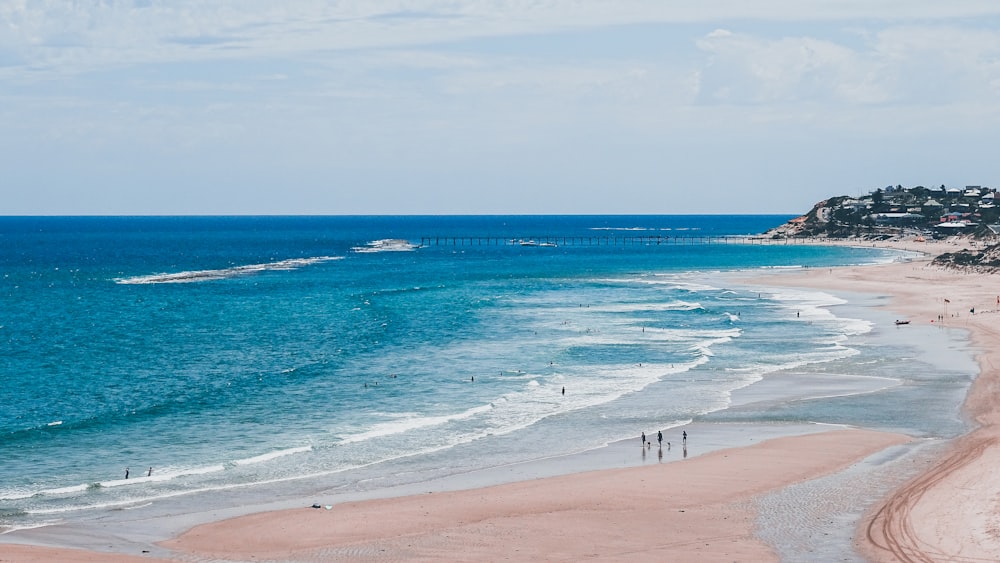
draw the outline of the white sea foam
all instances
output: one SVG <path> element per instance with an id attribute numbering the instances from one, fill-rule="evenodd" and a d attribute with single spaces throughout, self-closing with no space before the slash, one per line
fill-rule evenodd
<path id="1" fill-rule="evenodd" d="M 773 299 L 784 304 L 790 310 L 795 310 L 797 319 L 813 321 L 830 321 L 838 323 L 841 334 L 853 336 L 869 333 L 875 325 L 869 320 L 837 316 L 828 308 L 832 306 L 846 304 L 848 301 L 824 292 L 803 290 L 782 289 L 775 291 L 772 295 Z"/>
<path id="2" fill-rule="evenodd" d="M 663 312 L 666 311 L 690 311 L 704 309 L 700 303 L 677 300 L 676 301 L 657 303 L 658 302 L 638 303 L 625 303 L 614 305 L 603 305 L 590 307 L 590 312 L 613 313 Z"/>
<path id="3" fill-rule="evenodd" d="M 380 239 L 368 242 L 365 246 L 360 246 L 352 247 L 352 251 L 358 253 L 395 252 L 404 252 L 413 251 L 421 247 L 403 239 Z"/>
<path id="4" fill-rule="evenodd" d="M 588 367 L 587 371 L 592 377 L 581 378 L 574 375 L 572 379 L 572 392 L 562 396 L 561 390 L 566 379 L 558 378 L 545 383 L 536 379 L 529 380 L 523 389 L 504 394 L 502 403 L 497 402 L 497 408 L 485 414 L 483 422 L 489 430 L 482 434 L 503 435 L 523 429 L 555 414 L 606 404 L 632 393 L 638 392 L 655 382 L 674 374 L 686 372 L 708 361 L 707 357 L 700 357 L 688 362 L 670 365 L 660 364 L 597 365 Z"/>
<path id="5" fill-rule="evenodd" d="M 698 344 L 706 346 L 728 342 L 741 336 L 743 332 L 738 326 L 733 328 L 715 329 L 651 328 L 645 328 L 643 334 L 644 341 L 681 342 L 693 341 Z"/>
<path id="6" fill-rule="evenodd" d="M 167 481 L 177 478 L 187 476 L 202 475 L 225 471 L 225 466 L 220 464 L 206 466 L 183 468 L 171 468 L 155 469 L 151 476 L 141 475 L 127 479 L 120 479 L 100 482 L 99 485 L 104 488 L 111 488 L 125 486 L 138 485 L 143 483 Z"/>
<path id="7" fill-rule="evenodd" d="M 495 407 L 491 405 L 484 405 L 471 408 L 463 412 L 453 414 L 433 416 L 427 416 L 411 413 L 393 421 L 376 424 L 366 431 L 342 437 L 340 441 L 341 445 L 364 441 L 396 434 L 400 434 L 414 430 L 423 429 L 448 423 L 453 421 L 467 419 L 481 413 L 486 412 Z"/>
<path id="8" fill-rule="evenodd" d="M 342 259 L 343 257 L 322 256 L 320 257 L 290 259 L 267 263 L 238 266 L 228 268 L 167 273 L 128 277 L 115 279 L 115 283 L 130 285 L 176 283 L 191 283 L 226 279 L 254 274 L 266 271 L 292 270 L 323 262 Z"/>
<path id="9" fill-rule="evenodd" d="M 597 283 L 625 285 L 663 286 L 669 289 L 676 289 L 693 292 L 718 290 L 719 288 L 709 285 L 689 281 L 681 278 L 675 274 L 656 274 L 649 277 L 644 276 L 636 277 L 596 278 L 590 281 Z"/>
<path id="10" fill-rule="evenodd" d="M 83 492 L 88 489 L 89 485 L 85 484 L 80 484 L 78 485 L 48 489 L 40 491 L 39 494 L 48 495 L 58 495 L 73 494 Z"/>
<path id="11" fill-rule="evenodd" d="M 843 330 L 846 335 L 857 335 L 866 334 L 872 331 L 874 327 L 874 323 L 869 320 L 839 317 L 839 318 L 843 325 Z"/>
<path id="12" fill-rule="evenodd" d="M 848 301 L 821 291 L 800 290 L 787 288 L 780 289 L 772 290 L 771 297 L 776 300 L 781 301 L 795 301 L 823 306 L 827 306 L 844 304 Z"/>
<path id="13" fill-rule="evenodd" d="M 62 523 L 62 520 L 48 520 L 46 521 L 36 522 L 29 524 L 19 525 L 1 528 L 0 535 L 6 534 L 18 531 L 28 530 L 42 528 Z"/>
<path id="14" fill-rule="evenodd" d="M 748 382 L 753 382 L 768 374 L 798 369 L 811 364 L 828 362 L 852 356 L 858 353 L 854 348 L 842 347 L 825 351 L 816 351 L 800 354 L 777 363 L 758 363 L 736 367 L 728 367 L 724 370 L 728 372 L 748 374 Z"/>
<path id="15" fill-rule="evenodd" d="M 26 499 L 38 494 L 37 491 L 30 491 L 22 489 L 11 489 L 4 491 L 0 491 L 0 501 L 8 501 Z"/>
<path id="16" fill-rule="evenodd" d="M 234 464 L 239 465 L 248 465 L 260 463 L 295 454 L 309 452 L 313 450 L 312 445 L 307 446 L 297 447 L 274 451 L 256 456 L 235 461 Z"/>
<path id="17" fill-rule="evenodd" d="M 680 345 L 685 348 L 676 348 L 701 353 L 711 353 L 712 346 L 728 343 L 743 334 L 743 329 L 735 326 L 715 329 L 666 328 L 645 327 L 641 333 L 631 324 L 623 324 L 624 331 L 615 328 L 604 332 L 595 331 L 581 332 L 576 327 L 572 333 L 552 341 L 552 345 L 557 348 L 628 345 L 632 344 L 647 345 L 662 343 L 673 346 Z"/>

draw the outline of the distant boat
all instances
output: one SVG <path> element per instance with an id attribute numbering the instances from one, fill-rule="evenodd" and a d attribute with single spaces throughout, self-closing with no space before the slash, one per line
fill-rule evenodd
<path id="1" fill-rule="evenodd" d="M 895 325 L 906 325 L 910 323 L 910 321 L 908 320 L 896 320 L 895 323 Z"/>
<path id="2" fill-rule="evenodd" d="M 553 242 L 543 242 L 538 245 L 538 246 L 543 247 L 557 247 L 557 244 Z"/>
<path id="3" fill-rule="evenodd" d="M 533 240 L 522 240 L 518 243 L 522 246 L 538 246 L 538 243 Z"/>

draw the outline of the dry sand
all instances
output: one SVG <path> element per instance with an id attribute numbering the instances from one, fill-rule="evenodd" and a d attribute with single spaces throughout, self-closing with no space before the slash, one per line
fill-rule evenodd
<path id="1" fill-rule="evenodd" d="M 751 447 L 720 451 L 674 463 L 625 469 L 588 472 L 477 489 L 335 505 L 332 510 L 308 508 L 255 515 L 200 526 L 162 545 L 177 551 L 220 558 L 256 558 L 304 561 L 363 559 L 423 561 L 537 560 L 666 561 L 777 561 L 777 555 L 754 536 L 755 516 L 748 503 L 754 496 L 779 487 L 833 472 L 888 446 L 908 440 L 900 435 L 860 430 L 839 430 L 802 437 L 777 438 Z"/>
<path id="2" fill-rule="evenodd" d="M 757 495 L 791 484 L 835 472 L 879 450 L 909 440 L 903 435 L 850 429 L 769 440 L 749 447 L 723 450 L 677 462 L 624 469 L 587 472 L 476 489 L 338 504 L 329 510 L 308 508 L 254 514 L 200 526 L 161 544 L 183 561 L 329 561 L 334 560 L 425 561 L 544 560 L 567 561 L 778 561 L 777 554 L 753 535 L 756 518 L 750 502 Z M 40 547 L 0 544 L 0 561 L 49 561 L 130 563 L 151 558 Z"/>
<path id="3" fill-rule="evenodd" d="M 909 316 L 904 319 L 914 324 L 933 324 L 967 329 L 977 350 L 980 373 L 970 389 L 965 405 L 966 413 L 979 427 L 954 442 L 949 453 L 928 471 L 891 494 L 863 523 L 858 542 L 860 551 L 873 561 L 929 562 L 934 561 L 965 562 L 1000 561 L 1000 394 L 1000 325 L 1000 275 L 965 273 L 933 267 L 926 258 L 911 262 L 877 266 L 809 270 L 783 277 L 780 283 L 800 287 L 891 295 L 890 310 Z M 958 250 L 972 244 L 960 241 L 939 243 L 895 242 L 888 246 L 926 252 L 930 256 Z"/>
<path id="4" fill-rule="evenodd" d="M 720 451 L 674 463 L 568 475 L 477 489 L 338 504 L 330 510 L 310 508 L 255 514 L 200 526 L 162 544 L 182 560 L 350 560 L 467 561 L 475 560 L 728 561 L 775 561 L 778 555 L 753 535 L 756 518 L 752 500 L 758 495 L 843 469 L 871 454 L 907 440 L 905 436 L 862 430 L 838 430 L 803 436 L 774 439 L 753 446 Z M 768 284 L 893 295 L 890 307 L 913 323 L 936 323 L 967 328 L 980 351 L 981 373 L 967 396 L 967 413 L 981 426 L 955 442 L 948 455 L 932 469 L 889 495 L 860 525 L 858 544 L 862 553 L 875 561 L 1000 561 L 1000 447 L 996 401 L 1000 375 L 993 366 L 1000 361 L 1000 284 L 987 275 L 957 273 L 930 268 L 926 260 L 878 266 L 813 270 L 767 277 Z M 0 561 L 149 561 L 144 557 L 0 544 Z M 955 244 L 894 243 L 933 254 L 957 249 Z"/>

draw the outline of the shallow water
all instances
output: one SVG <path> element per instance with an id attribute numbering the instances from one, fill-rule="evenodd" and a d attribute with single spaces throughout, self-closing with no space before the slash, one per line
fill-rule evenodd
<path id="1" fill-rule="evenodd" d="M 843 299 L 820 292 L 748 287 L 722 274 L 730 271 L 869 263 L 899 258 L 888 250 L 790 245 L 694 244 L 525 247 L 518 245 L 445 245 L 411 249 L 371 242 L 449 234 L 507 239 L 546 234 L 581 237 L 612 233 L 754 234 L 785 220 L 781 217 L 615 217 L 131 218 L 0 219 L 3 315 L 0 321 L 0 374 L 0 527 L 20 528 L 55 522 L 103 519 L 120 510 L 194 510 L 205 491 L 219 507 L 253 503 L 266 487 L 268 498 L 290 498 L 313 490 L 358 494 L 542 458 L 580 452 L 661 429 L 676 444 L 681 425 L 731 422 L 799 426 L 819 421 L 900 430 L 919 436 L 953 436 L 964 428 L 956 412 L 971 375 L 960 344 L 951 344 L 957 363 L 935 366 L 917 341 L 898 339 L 876 318 L 857 314 Z M 789 384 L 767 388 L 769 377 L 780 377 Z M 935 409 L 915 409 L 930 400 Z"/>

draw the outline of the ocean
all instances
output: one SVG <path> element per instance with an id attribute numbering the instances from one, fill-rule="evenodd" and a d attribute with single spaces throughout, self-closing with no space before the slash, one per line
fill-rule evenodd
<path id="1" fill-rule="evenodd" d="M 0 223 L 0 529 L 8 531 L 88 518 L 182 498 L 225 498 L 238 505 L 264 486 L 279 490 L 366 491 L 578 452 L 660 431 L 676 445 L 688 424 L 843 424 L 902 431 L 918 437 L 947 438 L 965 431 L 958 409 L 976 367 L 958 339 L 943 344 L 955 357 L 926 352 L 927 328 L 912 326 L 904 339 L 888 320 L 855 309 L 871 297 L 848 299 L 823 292 L 755 287 L 737 281 L 748 273 L 906 260 L 904 253 L 885 249 L 749 243 L 739 235 L 758 234 L 787 220 L 789 216 L 416 216 L 406 217 L 4 217 Z"/>

